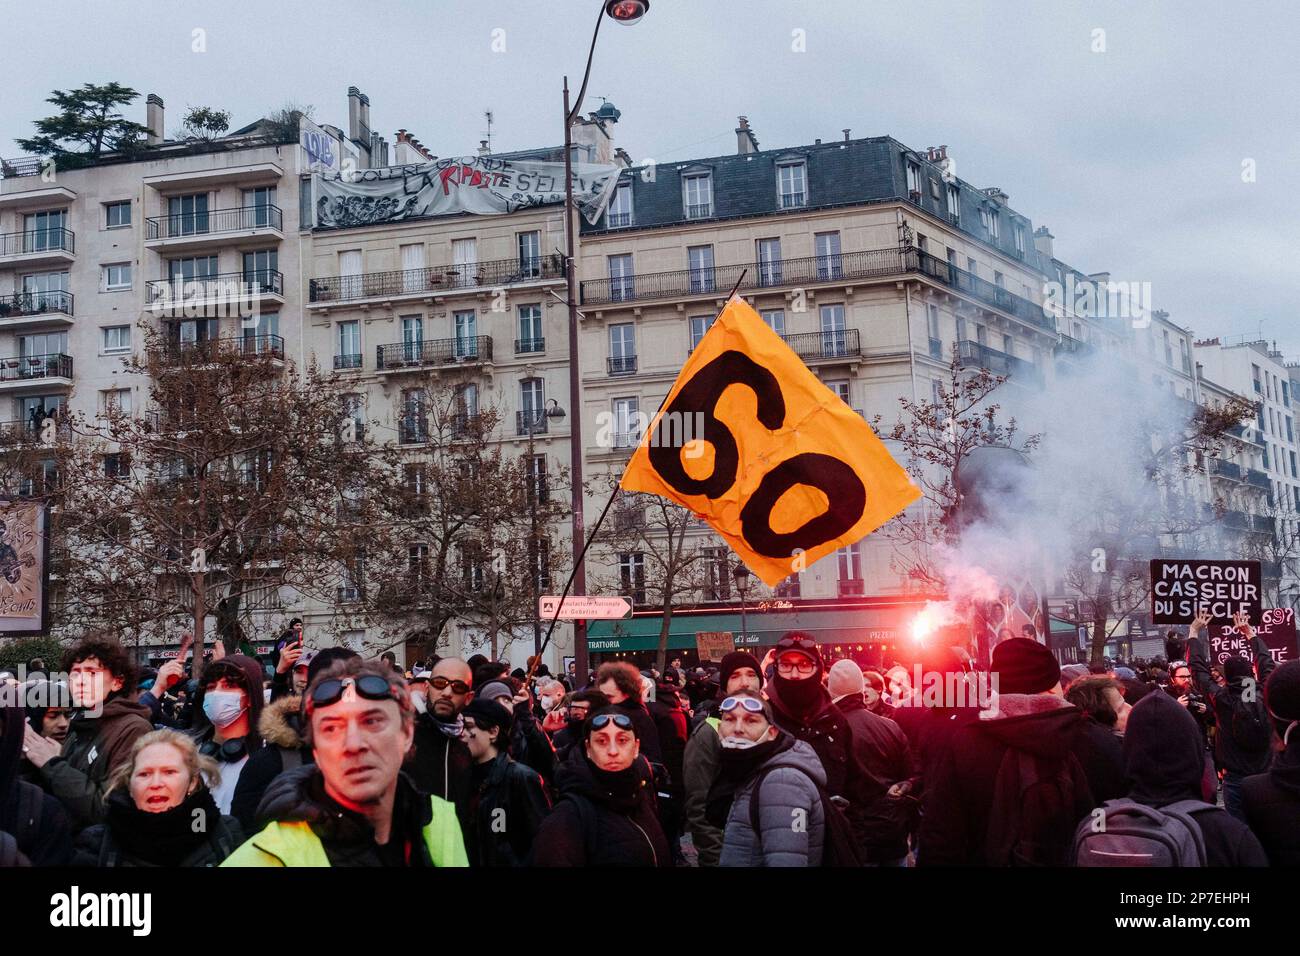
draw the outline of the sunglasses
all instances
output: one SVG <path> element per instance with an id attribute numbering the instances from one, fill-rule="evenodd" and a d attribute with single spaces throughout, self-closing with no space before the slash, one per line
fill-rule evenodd
<path id="1" fill-rule="evenodd" d="M 631 718 L 624 714 L 600 714 L 590 720 L 590 726 L 593 731 L 602 729 L 612 722 L 619 728 L 626 730 L 633 730 L 633 722 Z"/>
<path id="2" fill-rule="evenodd" d="M 357 678 L 350 677 L 330 679 L 321 682 L 311 693 L 311 702 L 314 707 L 325 707 L 337 703 L 342 697 L 347 686 L 353 685 L 358 696 L 370 700 L 380 700 L 395 699 L 391 686 L 385 678 L 375 675 L 364 675 Z"/>
<path id="3" fill-rule="evenodd" d="M 470 685 L 463 681 L 459 680 L 452 680 L 442 676 L 429 678 L 428 682 L 433 688 L 440 691 L 444 690 L 450 686 L 454 693 L 463 695 L 470 691 Z"/>
<path id="4" fill-rule="evenodd" d="M 728 697 L 722 701 L 719 707 L 719 711 L 723 713 L 727 713 L 739 707 L 751 713 L 761 713 L 763 710 L 763 702 L 756 698 L 750 697 Z"/>

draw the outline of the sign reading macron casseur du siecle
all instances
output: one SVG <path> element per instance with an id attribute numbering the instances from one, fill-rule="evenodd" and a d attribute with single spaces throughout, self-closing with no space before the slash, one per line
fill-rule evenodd
<path id="1" fill-rule="evenodd" d="M 1199 612 L 1206 612 L 1213 620 L 1230 620 L 1236 613 L 1245 612 L 1251 624 L 1257 626 L 1261 624 L 1262 602 L 1261 566 L 1259 561 L 1199 560 L 1185 559 L 1155 559 L 1150 562 L 1152 623 L 1157 625 L 1174 624 L 1190 624 Z"/>

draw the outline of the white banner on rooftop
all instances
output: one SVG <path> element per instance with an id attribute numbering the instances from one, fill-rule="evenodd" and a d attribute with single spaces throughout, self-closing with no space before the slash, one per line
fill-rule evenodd
<path id="1" fill-rule="evenodd" d="M 450 157 L 423 164 L 319 174 L 315 178 L 316 227 L 339 228 L 457 214 L 497 215 L 564 201 L 564 163 L 504 159 L 488 156 Z M 575 200 L 582 214 L 593 224 L 601 215 L 618 181 L 619 166 L 576 162 L 572 168 Z"/>

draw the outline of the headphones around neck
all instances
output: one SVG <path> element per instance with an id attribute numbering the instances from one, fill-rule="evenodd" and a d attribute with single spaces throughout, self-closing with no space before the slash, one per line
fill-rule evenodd
<path id="1" fill-rule="evenodd" d="M 208 740 L 201 745 L 200 752 L 207 756 L 212 757 L 222 763 L 232 763 L 240 760 L 247 755 L 246 738 L 241 737 L 227 740 L 219 744 L 214 740 Z"/>

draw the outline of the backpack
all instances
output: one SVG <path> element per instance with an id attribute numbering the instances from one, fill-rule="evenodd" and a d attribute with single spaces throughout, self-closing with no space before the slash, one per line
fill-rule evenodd
<path id="1" fill-rule="evenodd" d="M 786 766 L 804 774 L 816 788 L 822 805 L 825 823 L 821 867 L 863 867 L 867 863 L 851 823 L 842 808 L 835 803 L 820 784 L 798 766 L 781 765 L 766 767 L 758 773 L 750 795 L 749 822 L 757 840 L 761 833 L 760 824 L 760 795 L 762 784 L 769 773 Z"/>
<path id="2" fill-rule="evenodd" d="M 1066 864 L 1076 823 L 1092 804 L 1091 792 L 1077 757 L 1072 752 L 1055 762 L 1009 747 L 1003 756 L 995 781 L 986 842 L 987 864 L 994 866 L 1061 866 Z"/>
<path id="3" fill-rule="evenodd" d="M 1272 741 L 1272 729 L 1266 716 L 1262 702 L 1258 700 L 1248 703 L 1235 694 L 1231 694 L 1231 710 L 1230 733 L 1234 742 L 1241 750 L 1254 754 L 1262 753 L 1268 750 Z"/>
<path id="4" fill-rule="evenodd" d="M 1090 817 L 1079 823 L 1074 842 L 1074 865 L 1082 867 L 1201 867 L 1206 865 L 1206 851 L 1201 828 L 1192 815 L 1193 811 L 1206 808 L 1206 803 L 1194 800 L 1179 801 L 1158 809 L 1124 798 L 1105 802 L 1103 806 L 1103 829 L 1097 829 L 1095 819 Z"/>

